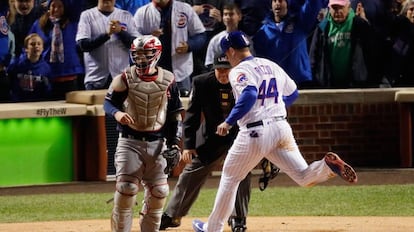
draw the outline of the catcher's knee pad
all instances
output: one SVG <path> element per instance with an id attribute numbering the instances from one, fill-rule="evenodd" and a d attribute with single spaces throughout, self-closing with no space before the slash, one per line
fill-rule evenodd
<path id="1" fill-rule="evenodd" d="M 117 190 L 114 195 L 114 207 L 112 213 L 111 222 L 112 232 L 130 231 L 132 227 L 133 213 L 133 208 L 136 199 L 136 195 L 138 191 L 138 187 L 136 184 L 128 182 L 117 182 L 116 187 Z"/>
<path id="2" fill-rule="evenodd" d="M 145 198 L 143 208 L 141 212 L 140 223 L 141 227 L 141 231 L 156 231 L 158 230 L 160 223 L 164 204 L 169 192 L 169 187 L 167 182 L 150 186 L 146 185 L 145 188 Z"/>
<path id="3" fill-rule="evenodd" d="M 137 194 L 139 189 L 138 185 L 134 183 L 130 182 L 122 181 L 120 181 L 116 183 L 116 190 L 120 193 L 124 195 L 127 195 L 132 196 Z"/>
<path id="4" fill-rule="evenodd" d="M 146 185 L 145 190 L 145 212 L 148 213 L 153 212 L 157 210 L 161 210 L 161 213 L 164 205 L 165 199 L 168 196 L 169 192 L 169 187 L 167 183 L 165 181 L 165 183 L 153 185 L 151 186 Z"/>
<path id="5" fill-rule="evenodd" d="M 151 192 L 151 195 L 157 198 L 164 198 L 168 196 L 169 192 L 169 186 L 166 182 L 164 183 L 155 185 L 150 188 Z"/>

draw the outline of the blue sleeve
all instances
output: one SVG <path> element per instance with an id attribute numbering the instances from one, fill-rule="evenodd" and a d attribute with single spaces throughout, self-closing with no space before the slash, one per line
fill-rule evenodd
<path id="1" fill-rule="evenodd" d="M 247 86 L 242 92 L 240 96 L 240 97 L 231 111 L 229 116 L 226 118 L 225 122 L 226 122 L 230 125 L 235 125 L 237 121 L 241 118 L 252 108 L 255 103 L 257 99 L 257 88 L 253 86 Z"/>
<path id="2" fill-rule="evenodd" d="M 204 33 L 200 33 L 193 36 L 189 37 L 188 41 L 187 41 L 189 48 L 188 47 L 189 52 L 192 51 L 198 51 L 205 48 L 206 43 L 207 39 L 207 35 L 206 32 L 202 32 Z"/>
<path id="3" fill-rule="evenodd" d="M 104 44 L 104 43 L 110 39 L 110 36 L 107 34 L 102 34 L 95 39 L 86 38 L 77 41 L 77 44 L 82 52 L 90 52 Z"/>
<path id="4" fill-rule="evenodd" d="M 297 89 L 290 95 L 288 96 L 283 96 L 283 100 L 286 106 L 286 108 L 291 106 L 297 98 L 299 95 L 299 93 Z"/>
<path id="5" fill-rule="evenodd" d="M 301 8 L 299 22 L 301 22 L 305 31 L 307 32 L 311 32 L 316 27 L 314 26 L 318 23 L 317 20 L 317 16 L 322 8 L 326 7 L 326 0 L 318 0 L 314 1 L 306 0 L 302 6 Z"/>
<path id="6" fill-rule="evenodd" d="M 105 97 L 103 108 L 106 114 L 113 116 L 114 116 L 116 112 L 121 111 L 122 111 L 123 107 L 123 103 L 127 96 L 128 92 L 128 91 L 117 92 L 115 91 L 108 91 Z"/>
<path id="7" fill-rule="evenodd" d="M 105 113 L 109 115 L 114 116 L 116 112 L 120 111 L 110 100 L 106 99 L 105 98 L 103 106 Z"/>

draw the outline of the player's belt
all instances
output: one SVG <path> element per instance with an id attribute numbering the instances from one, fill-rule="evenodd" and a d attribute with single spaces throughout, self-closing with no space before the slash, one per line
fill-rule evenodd
<path id="1" fill-rule="evenodd" d="M 258 121 L 246 124 L 246 128 L 250 128 L 259 126 L 263 126 L 264 124 L 263 120 L 259 120 L 261 121 Z M 271 121 L 282 121 L 286 119 L 286 117 L 284 116 L 278 116 L 276 117 L 270 118 Z"/>
<path id="2" fill-rule="evenodd" d="M 134 140 L 146 141 L 150 142 L 155 141 L 159 139 L 160 139 L 160 137 L 152 135 L 133 135 L 125 133 L 120 133 L 120 135 L 119 136 L 123 138 L 136 139 Z"/>

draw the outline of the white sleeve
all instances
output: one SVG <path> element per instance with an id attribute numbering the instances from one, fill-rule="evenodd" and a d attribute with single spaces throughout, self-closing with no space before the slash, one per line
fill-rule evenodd
<path id="1" fill-rule="evenodd" d="M 215 55 L 213 50 L 214 48 L 213 44 L 214 38 L 209 42 L 209 43 L 207 48 L 205 60 L 205 66 L 207 67 L 212 64 L 214 63 L 214 57 Z"/>
<path id="2" fill-rule="evenodd" d="M 77 32 L 76 37 L 76 41 L 87 38 L 91 38 L 91 28 L 89 20 L 90 19 L 89 14 L 90 11 L 85 11 L 81 13 L 80 18 L 78 24 Z"/>

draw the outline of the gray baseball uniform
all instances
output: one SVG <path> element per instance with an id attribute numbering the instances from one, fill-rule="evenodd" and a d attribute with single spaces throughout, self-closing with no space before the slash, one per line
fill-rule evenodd
<path id="1" fill-rule="evenodd" d="M 113 116 L 120 111 L 129 114 L 134 120 L 126 125 L 118 121 L 118 128 L 120 135 L 115 155 L 116 179 L 116 191 L 114 197 L 114 206 L 111 219 L 112 231 L 130 231 L 132 227 L 133 207 L 140 182 L 145 188 L 143 205 L 140 215 L 140 223 L 141 231 L 158 231 L 161 215 L 165 200 L 169 192 L 167 181 L 167 176 L 164 172 L 166 161 L 160 154 L 166 148 L 165 139 L 168 145 L 178 144 L 179 139 L 175 137 L 177 133 L 177 124 L 182 107 L 177 87 L 172 73 L 159 67 L 156 74 L 150 76 L 152 81 L 143 80 L 137 77 L 136 66 L 132 66 L 128 71 L 116 77 L 112 82 L 104 103 L 105 112 Z"/>

